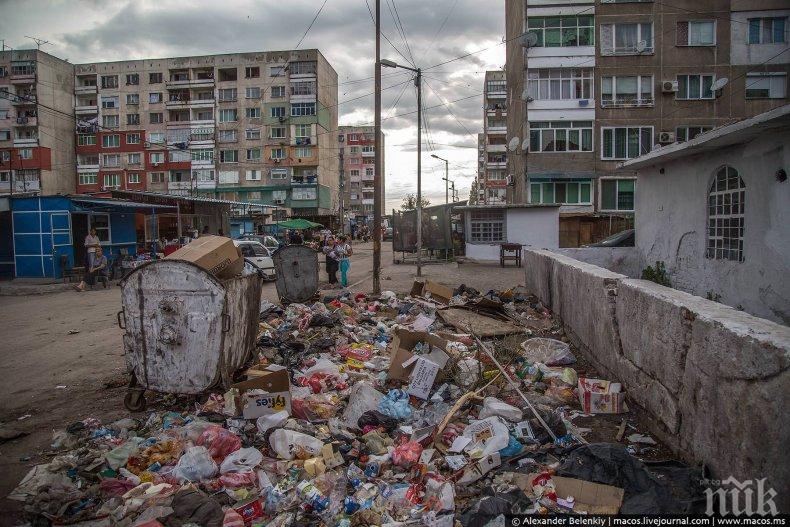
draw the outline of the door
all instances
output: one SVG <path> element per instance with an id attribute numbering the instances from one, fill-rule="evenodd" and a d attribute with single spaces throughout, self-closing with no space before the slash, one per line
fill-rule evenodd
<path id="1" fill-rule="evenodd" d="M 70 214 L 67 212 L 57 212 L 51 214 L 51 228 L 53 255 L 54 277 L 62 277 L 63 273 L 63 265 L 61 262 L 62 257 L 65 256 L 65 264 L 66 268 L 74 266 L 73 258 L 71 256 L 73 252 L 72 243 Z"/>
<path id="2" fill-rule="evenodd" d="M 583 245 L 592 243 L 592 223 L 584 222 L 580 223 L 579 239 L 579 245 Z"/>
<path id="3" fill-rule="evenodd" d="M 88 215 L 80 213 L 71 213 L 72 246 L 74 250 L 74 267 L 86 267 L 87 263 L 87 256 L 84 244 L 85 237 L 88 235 Z"/>

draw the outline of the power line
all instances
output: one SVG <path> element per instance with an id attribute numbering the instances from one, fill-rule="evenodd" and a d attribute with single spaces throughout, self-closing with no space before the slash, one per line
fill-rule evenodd
<path id="1" fill-rule="evenodd" d="M 429 45 L 426 48 L 425 52 L 420 60 L 424 60 L 433 45 L 438 37 L 441 33 L 454 10 L 459 0 L 454 0 L 454 3 L 453 3 L 444 19 Z"/>
<path id="2" fill-rule="evenodd" d="M 453 112 L 449 106 L 434 89 L 431 85 L 426 82 L 425 83 L 429 88 L 442 103 L 450 114 L 461 127 L 466 131 L 468 135 L 472 136 L 476 141 L 477 135 L 472 133 L 458 118 Z"/>
<path id="3" fill-rule="evenodd" d="M 405 60 L 409 63 L 409 60 L 391 41 L 384 32 L 381 32 L 381 35 L 390 46 Z M 365 0 L 371 19 L 375 26 L 375 18 L 372 11 L 368 0 Z"/>
<path id="4" fill-rule="evenodd" d="M 417 66 L 406 35 L 405 28 L 404 28 L 396 5 L 395 0 L 386 0 L 392 4 L 392 9 L 394 9 L 397 20 L 397 25 L 399 25 L 401 34 L 402 35 L 406 45 L 406 48 L 411 58 L 411 64 L 416 68 Z"/>

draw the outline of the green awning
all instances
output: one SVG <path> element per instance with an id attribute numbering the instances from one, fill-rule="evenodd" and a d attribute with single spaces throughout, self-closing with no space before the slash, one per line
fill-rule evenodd
<path id="1" fill-rule="evenodd" d="M 287 229 L 298 229 L 300 230 L 314 228 L 323 227 L 323 225 L 301 218 L 296 218 L 277 223 L 279 227 Z"/>

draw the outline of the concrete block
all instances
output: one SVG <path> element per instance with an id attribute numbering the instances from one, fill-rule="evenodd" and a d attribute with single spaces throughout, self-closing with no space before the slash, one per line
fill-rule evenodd
<path id="1" fill-rule="evenodd" d="M 552 257 L 553 253 L 545 250 L 527 250 L 522 253 L 523 265 L 525 269 L 525 286 L 534 294 L 546 305 L 550 308 L 551 296 L 550 282 L 551 278 Z"/>

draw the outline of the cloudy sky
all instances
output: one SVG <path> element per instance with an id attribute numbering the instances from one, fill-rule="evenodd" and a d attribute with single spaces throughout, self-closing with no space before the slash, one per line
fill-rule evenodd
<path id="1" fill-rule="evenodd" d="M 323 0 L 147 0 L 0 0 L 0 39 L 14 49 L 33 47 L 28 35 L 51 41 L 41 49 L 75 63 L 84 62 L 266 50 L 293 49 L 320 7 Z M 396 49 L 383 39 L 382 57 L 406 63 L 404 56 L 424 69 L 423 105 L 427 108 L 423 142 L 423 192 L 434 204 L 444 201 L 444 164 L 430 157 L 431 152 L 450 160 L 450 179 L 455 181 L 464 200 L 476 171 L 476 134 L 482 130 L 482 90 L 485 69 L 500 69 L 504 63 L 504 2 L 498 0 L 396 0 L 382 0 L 382 29 Z M 339 101 L 349 100 L 340 106 L 340 125 L 373 124 L 374 26 L 365 0 L 329 0 L 299 48 L 319 48 L 339 74 Z M 383 69 L 383 127 L 386 134 L 386 194 L 388 210 L 400 205 L 402 196 L 416 190 L 416 113 L 416 96 L 408 71 Z M 489 49 L 450 63 L 433 67 L 443 62 L 485 48 Z"/>

